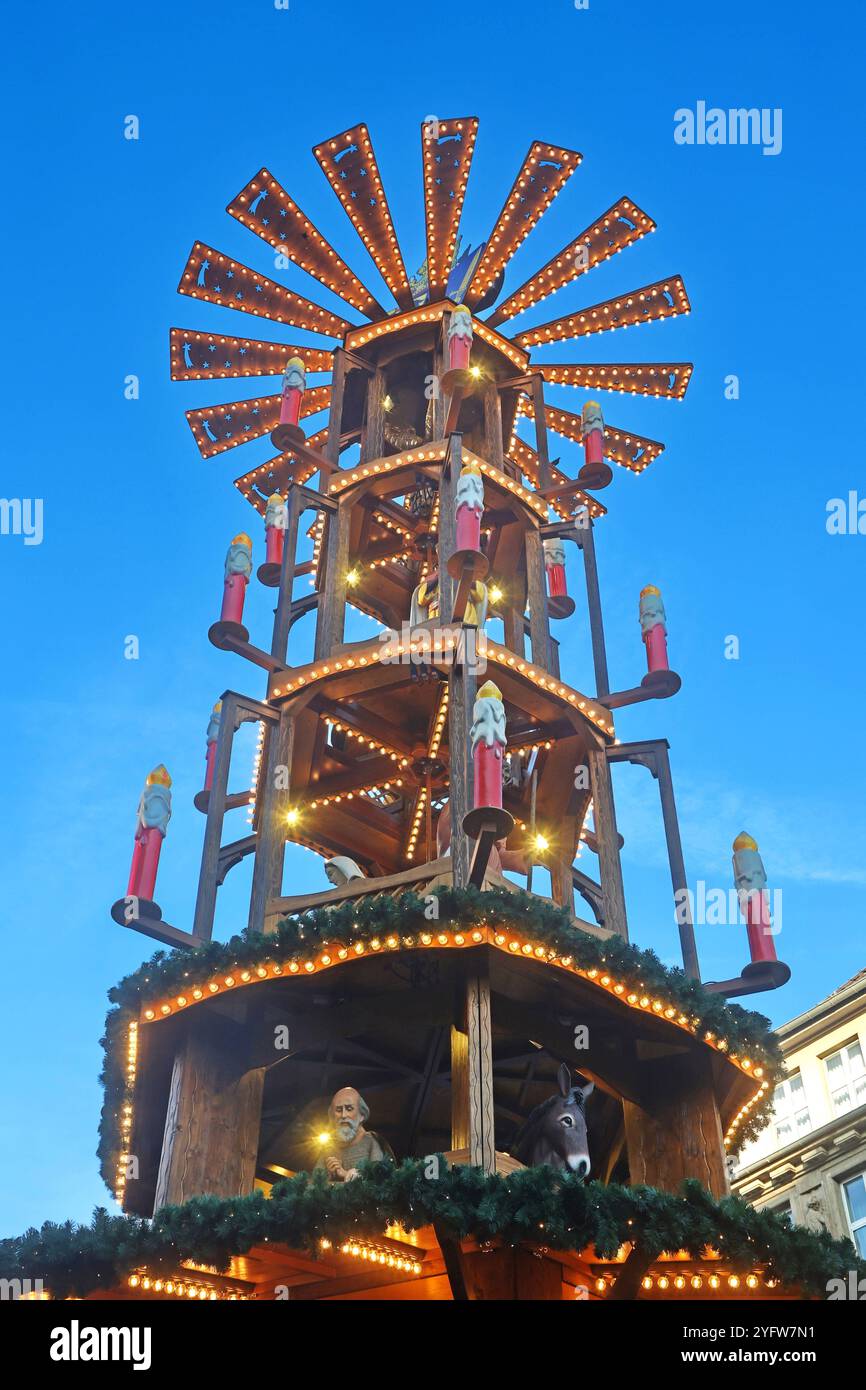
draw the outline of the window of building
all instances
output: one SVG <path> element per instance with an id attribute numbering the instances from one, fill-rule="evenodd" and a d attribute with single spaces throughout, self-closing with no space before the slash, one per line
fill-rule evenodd
<path id="1" fill-rule="evenodd" d="M 861 1173 L 854 1178 L 843 1182 L 843 1186 L 849 1223 L 854 1242 L 861 1256 L 866 1258 L 866 1174 Z"/>
<path id="2" fill-rule="evenodd" d="M 781 1144 L 792 1143 L 799 1134 L 807 1133 L 811 1128 L 811 1119 L 800 1072 L 795 1072 L 784 1081 L 777 1085 L 774 1092 L 774 1109 L 777 1141 Z"/>
<path id="3" fill-rule="evenodd" d="M 843 1113 L 866 1103 L 866 1066 L 860 1042 L 854 1041 L 839 1049 L 824 1059 L 827 1079 L 834 1114 Z"/>

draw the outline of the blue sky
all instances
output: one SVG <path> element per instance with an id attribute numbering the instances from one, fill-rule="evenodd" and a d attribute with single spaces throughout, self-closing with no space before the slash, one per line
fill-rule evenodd
<path id="1" fill-rule="evenodd" d="M 681 694 L 619 715 L 621 738 L 669 738 L 690 881 L 729 886 L 731 838 L 745 827 L 758 838 L 772 886 L 784 890 L 784 927 L 776 946 L 794 970 L 791 984 L 762 1003 L 777 1023 L 799 1012 L 862 967 L 866 874 L 862 739 L 864 537 L 827 535 L 826 502 L 865 487 L 855 412 L 862 372 L 861 178 L 857 172 L 862 17 L 853 7 L 734 3 L 718 8 L 594 0 L 581 12 L 568 0 L 466 5 L 292 0 L 286 12 L 263 0 L 130 6 L 91 4 L 85 14 L 18 8 L 0 89 L 6 156 L 3 496 L 44 499 L 44 543 L 0 535 L 4 662 L 3 927 L 0 1234 L 48 1219 L 82 1218 L 107 1198 L 94 1160 L 106 989 L 149 954 L 148 942 L 113 925 L 107 910 L 125 888 L 137 797 L 147 770 L 164 760 L 174 777 L 174 812 L 157 891 L 169 921 L 190 927 L 204 822 L 190 803 L 201 781 L 208 709 L 225 687 L 261 694 L 257 672 L 208 645 L 228 538 L 256 522 L 231 480 L 273 452 L 264 440 L 203 462 L 181 412 L 248 393 L 230 385 L 168 382 L 168 326 L 251 333 L 244 316 L 176 296 L 177 279 L 196 237 L 272 275 L 269 251 L 223 211 L 228 200 L 266 163 L 371 287 L 378 277 L 310 153 L 311 145 L 363 119 L 370 127 L 407 263 L 424 258 L 418 123 L 427 115 L 479 115 L 481 126 L 462 228 L 471 241 L 483 240 L 532 138 L 580 149 L 585 162 L 512 263 L 505 288 L 514 287 L 622 194 L 632 198 L 659 223 L 657 232 L 525 318 L 528 325 L 679 271 L 694 304 L 691 317 L 547 350 L 547 360 L 694 360 L 696 370 L 685 404 L 603 396 L 607 420 L 666 441 L 664 457 L 639 478 L 618 469 L 597 539 L 613 686 L 629 687 L 643 671 L 636 596 L 646 582 L 662 586 Z M 677 950 L 656 788 L 643 769 L 618 768 L 615 781 L 632 936 L 674 963 Z M 674 111 L 698 103 L 783 110 L 783 151 L 674 144 Z M 697 938 L 705 978 L 735 975 L 747 958 L 743 928 L 703 928 Z M 226 937 L 246 923 L 249 864 L 234 871 L 221 893 L 216 934 Z M 563 647 L 563 675 L 585 691 L 593 687 L 586 630 L 576 617 Z M 325 886 L 319 861 L 294 849 L 286 878 L 293 888 Z M 254 638 L 267 635 L 269 594 L 253 584 L 247 603 Z M 336 309 L 340 305 L 292 267 L 287 284 Z M 579 410 L 581 394 L 561 387 L 550 399 Z M 575 446 L 551 439 L 570 470 L 579 463 Z M 140 117 L 140 140 L 122 138 L 128 114 Z M 124 660 L 126 635 L 139 636 L 140 660 Z M 140 377 L 140 399 L 123 399 L 128 374 Z M 739 400 L 724 399 L 727 375 L 739 376 Z M 739 637 L 740 659 L 724 659 L 727 636 Z M 251 750 L 240 749 L 236 782 L 247 775 Z M 256 336 L 281 338 L 276 325 L 261 325 Z"/>

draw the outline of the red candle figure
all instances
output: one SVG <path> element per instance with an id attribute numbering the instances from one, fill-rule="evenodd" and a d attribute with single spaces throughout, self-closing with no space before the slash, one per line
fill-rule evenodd
<path id="1" fill-rule="evenodd" d="M 666 637 L 666 615 L 660 591 L 656 586 L 648 585 L 640 592 L 639 616 L 643 640 L 646 647 L 648 673 L 669 670 Z"/>
<path id="2" fill-rule="evenodd" d="M 227 552 L 224 571 L 224 592 L 220 618 L 221 622 L 230 622 L 242 626 L 242 622 L 246 588 L 252 569 L 252 541 L 246 533 L 240 533 L 233 538 Z"/>
<path id="3" fill-rule="evenodd" d="M 600 404 L 595 401 L 587 401 L 582 408 L 581 417 L 581 435 L 584 448 L 585 462 L 578 475 L 578 480 L 585 486 L 597 489 L 607 486 L 612 479 L 612 471 L 604 460 L 604 422 Z"/>
<path id="4" fill-rule="evenodd" d="M 604 425 L 603 415 L 600 404 L 595 401 L 587 401 L 582 408 L 582 439 L 584 447 L 585 462 L 590 465 L 597 465 L 603 463 Z"/>
<path id="5" fill-rule="evenodd" d="M 466 306 L 460 305 L 452 312 L 447 334 L 448 366 L 441 379 L 441 391 L 451 400 L 446 431 L 456 428 L 461 402 L 466 392 L 471 390 L 474 377 L 478 375 L 477 370 L 470 370 L 469 364 L 473 337 L 472 317 Z"/>
<path id="6" fill-rule="evenodd" d="M 548 593 L 550 597 L 561 597 L 567 594 L 565 567 L 565 546 L 561 539 L 555 538 L 550 538 L 543 541 L 544 558 L 548 584 Z"/>
<path id="7" fill-rule="evenodd" d="M 502 808 L 504 753 L 506 746 L 506 718 L 501 692 L 492 681 L 487 681 L 478 690 L 473 709 L 473 721 L 470 734 L 474 773 L 473 803 L 475 808 Z"/>
<path id="8" fill-rule="evenodd" d="M 161 848 L 171 816 L 171 779 L 164 765 L 160 765 L 148 775 L 139 803 L 133 857 L 126 897 L 133 897 L 146 901 L 153 901 L 157 871 Z"/>
<path id="9" fill-rule="evenodd" d="M 304 364 L 302 358 L 294 357 L 287 362 L 282 385 L 279 423 L 271 435 L 271 439 L 275 446 L 282 451 L 304 440 L 304 436 L 299 424 L 302 400 L 306 385 Z"/>
<path id="10" fill-rule="evenodd" d="M 650 585 L 641 590 L 639 604 L 639 619 L 647 656 L 647 674 L 642 678 L 641 685 L 651 691 L 652 697 L 667 698 L 677 693 L 681 686 L 681 677 L 669 667 L 666 637 L 667 632 L 665 611 L 660 591 L 656 586 Z"/>
<path id="11" fill-rule="evenodd" d="M 484 492 L 483 479 L 480 466 L 471 460 L 462 467 L 455 490 L 456 544 L 457 551 L 480 551 L 481 521 L 484 509 Z"/>
<path id="12" fill-rule="evenodd" d="M 733 866 L 734 878 L 742 912 L 746 919 L 751 965 L 761 968 L 768 962 L 777 963 L 767 889 L 767 878 L 756 840 L 743 831 L 733 842 Z M 750 974 L 748 965 L 743 973 Z"/>
<path id="13" fill-rule="evenodd" d="M 280 566 L 282 562 L 288 512 L 285 498 L 279 493 L 275 493 L 268 500 L 265 516 L 266 542 L 266 562 Z"/>
<path id="14" fill-rule="evenodd" d="M 206 775 L 204 783 L 204 791 L 212 790 L 217 742 L 220 728 L 222 705 L 222 701 L 218 700 L 214 705 L 207 728 L 206 739 L 207 744 L 206 763 Z"/>
<path id="15" fill-rule="evenodd" d="M 258 567 L 257 578 L 268 587 L 275 587 L 279 585 L 288 519 L 288 511 L 286 499 L 277 491 L 268 499 L 265 516 L 266 557 L 264 563 Z"/>
<path id="16" fill-rule="evenodd" d="M 575 609 L 575 602 L 567 593 L 565 565 L 566 555 L 564 541 L 556 537 L 543 540 L 544 561 L 547 578 L 549 616 L 553 618 L 560 619 L 571 616 Z"/>
<path id="17" fill-rule="evenodd" d="M 503 777 L 506 742 L 506 716 L 501 692 L 492 681 L 487 681 L 478 690 L 473 709 L 473 721 L 470 733 L 473 764 L 473 808 L 464 816 L 462 828 L 466 835 L 479 841 L 478 850 L 482 848 L 482 840 L 486 837 L 485 865 L 498 842 L 504 844 L 514 825 L 513 817 L 503 807 Z"/>
<path id="18" fill-rule="evenodd" d="M 302 358 L 294 357 L 288 360 L 283 379 L 281 398 L 280 423 L 299 426 L 301 403 L 305 389 L 305 368 Z"/>
<path id="19" fill-rule="evenodd" d="M 489 562 L 481 550 L 481 522 L 484 509 L 484 488 L 480 465 L 470 460 L 462 468 L 456 484 L 454 501 L 456 529 L 454 552 L 448 557 L 447 566 L 449 574 L 458 582 L 465 576 L 476 584 L 487 575 Z"/>
<path id="20" fill-rule="evenodd" d="M 471 313 L 465 305 L 460 305 L 453 311 L 447 335 L 450 370 L 467 370 L 469 366 L 473 334 L 473 329 Z"/>

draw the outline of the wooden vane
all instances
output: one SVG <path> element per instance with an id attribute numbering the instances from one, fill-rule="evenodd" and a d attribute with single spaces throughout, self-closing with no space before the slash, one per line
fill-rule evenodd
<path id="1" fill-rule="evenodd" d="M 635 472 L 641 472 L 664 451 L 664 444 L 634 433 L 623 431 L 612 425 L 604 424 L 604 456 Z M 545 406 L 545 420 L 547 427 L 566 438 L 579 443 L 583 441 L 583 433 L 581 416 L 549 406 Z M 532 404 L 524 396 L 518 405 L 518 413 L 532 416 Z"/>
<path id="2" fill-rule="evenodd" d="M 349 323 L 320 306 L 300 296 L 200 242 L 195 242 L 178 286 L 179 293 L 328 336 L 340 338 L 352 327 Z"/>
<path id="3" fill-rule="evenodd" d="M 278 394 L 266 397 L 186 411 L 186 417 L 203 458 L 207 458 L 270 432 L 275 428 L 279 420 L 281 398 Z M 330 385 L 324 385 L 305 392 L 301 412 L 304 418 L 327 408 L 330 401 Z"/>
<path id="4" fill-rule="evenodd" d="M 579 312 L 538 326 L 517 335 L 514 341 L 522 347 L 529 347 L 544 343 L 574 339 L 614 328 L 631 326 L 690 312 L 690 305 L 682 279 L 677 275 L 665 280 L 661 280 L 592 306 Z"/>
<path id="5" fill-rule="evenodd" d="M 251 376 L 282 375 L 288 358 L 302 355 L 308 372 L 331 372 L 334 355 L 329 351 L 267 341 L 204 333 L 193 329 L 171 328 L 170 333 L 171 380 L 202 380 Z"/>
<path id="6" fill-rule="evenodd" d="M 304 485 L 317 470 L 318 464 L 296 456 L 290 451 L 285 451 L 234 480 L 234 484 L 250 504 L 264 517 L 268 499 L 277 491 L 286 491 L 291 485 Z M 306 444 L 309 450 L 318 450 L 324 443 L 328 434 L 327 427 L 308 437 Z"/>
<path id="7" fill-rule="evenodd" d="M 375 155 L 366 125 L 362 123 L 315 147 L 313 153 L 398 304 L 405 310 L 413 306 L 412 294 Z"/>
<path id="8" fill-rule="evenodd" d="M 585 389 L 613 391 L 682 400 L 685 395 L 693 369 L 693 363 L 674 363 L 561 364 L 539 364 L 538 369 L 545 380 L 558 385 L 576 386 Z"/>
<path id="9" fill-rule="evenodd" d="M 381 318 L 386 312 L 372 294 L 354 274 L 331 245 L 266 168 L 262 169 L 228 205 L 226 211 L 330 290 L 369 318 Z"/>
<path id="10" fill-rule="evenodd" d="M 473 310 L 482 302 L 511 258 L 581 162 L 582 154 L 534 141 L 527 154 L 487 242 L 485 251 L 475 271 L 465 296 L 465 301 Z"/>
<path id="11" fill-rule="evenodd" d="M 421 132 L 424 187 L 427 258 L 428 298 L 432 303 L 445 297 L 455 250 L 461 215 L 479 122 L 474 116 L 441 121 L 429 118 L 422 123 Z"/>
<path id="12" fill-rule="evenodd" d="M 592 225 L 580 234 L 506 299 L 487 319 L 488 324 L 494 326 L 521 313 L 655 229 L 656 223 L 628 199 L 623 196 Z"/>

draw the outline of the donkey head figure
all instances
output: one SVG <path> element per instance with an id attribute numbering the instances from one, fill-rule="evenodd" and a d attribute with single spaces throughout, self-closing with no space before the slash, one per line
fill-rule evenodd
<path id="1" fill-rule="evenodd" d="M 591 1164 L 588 1150 L 585 1102 L 594 1089 L 593 1081 L 573 1085 L 569 1068 L 564 1063 L 559 1066 L 558 1079 L 559 1093 L 543 1102 L 531 1112 L 521 1129 L 512 1148 L 512 1155 L 528 1166 L 546 1165 L 559 1170 L 571 1171 L 584 1178 L 588 1176 Z"/>

